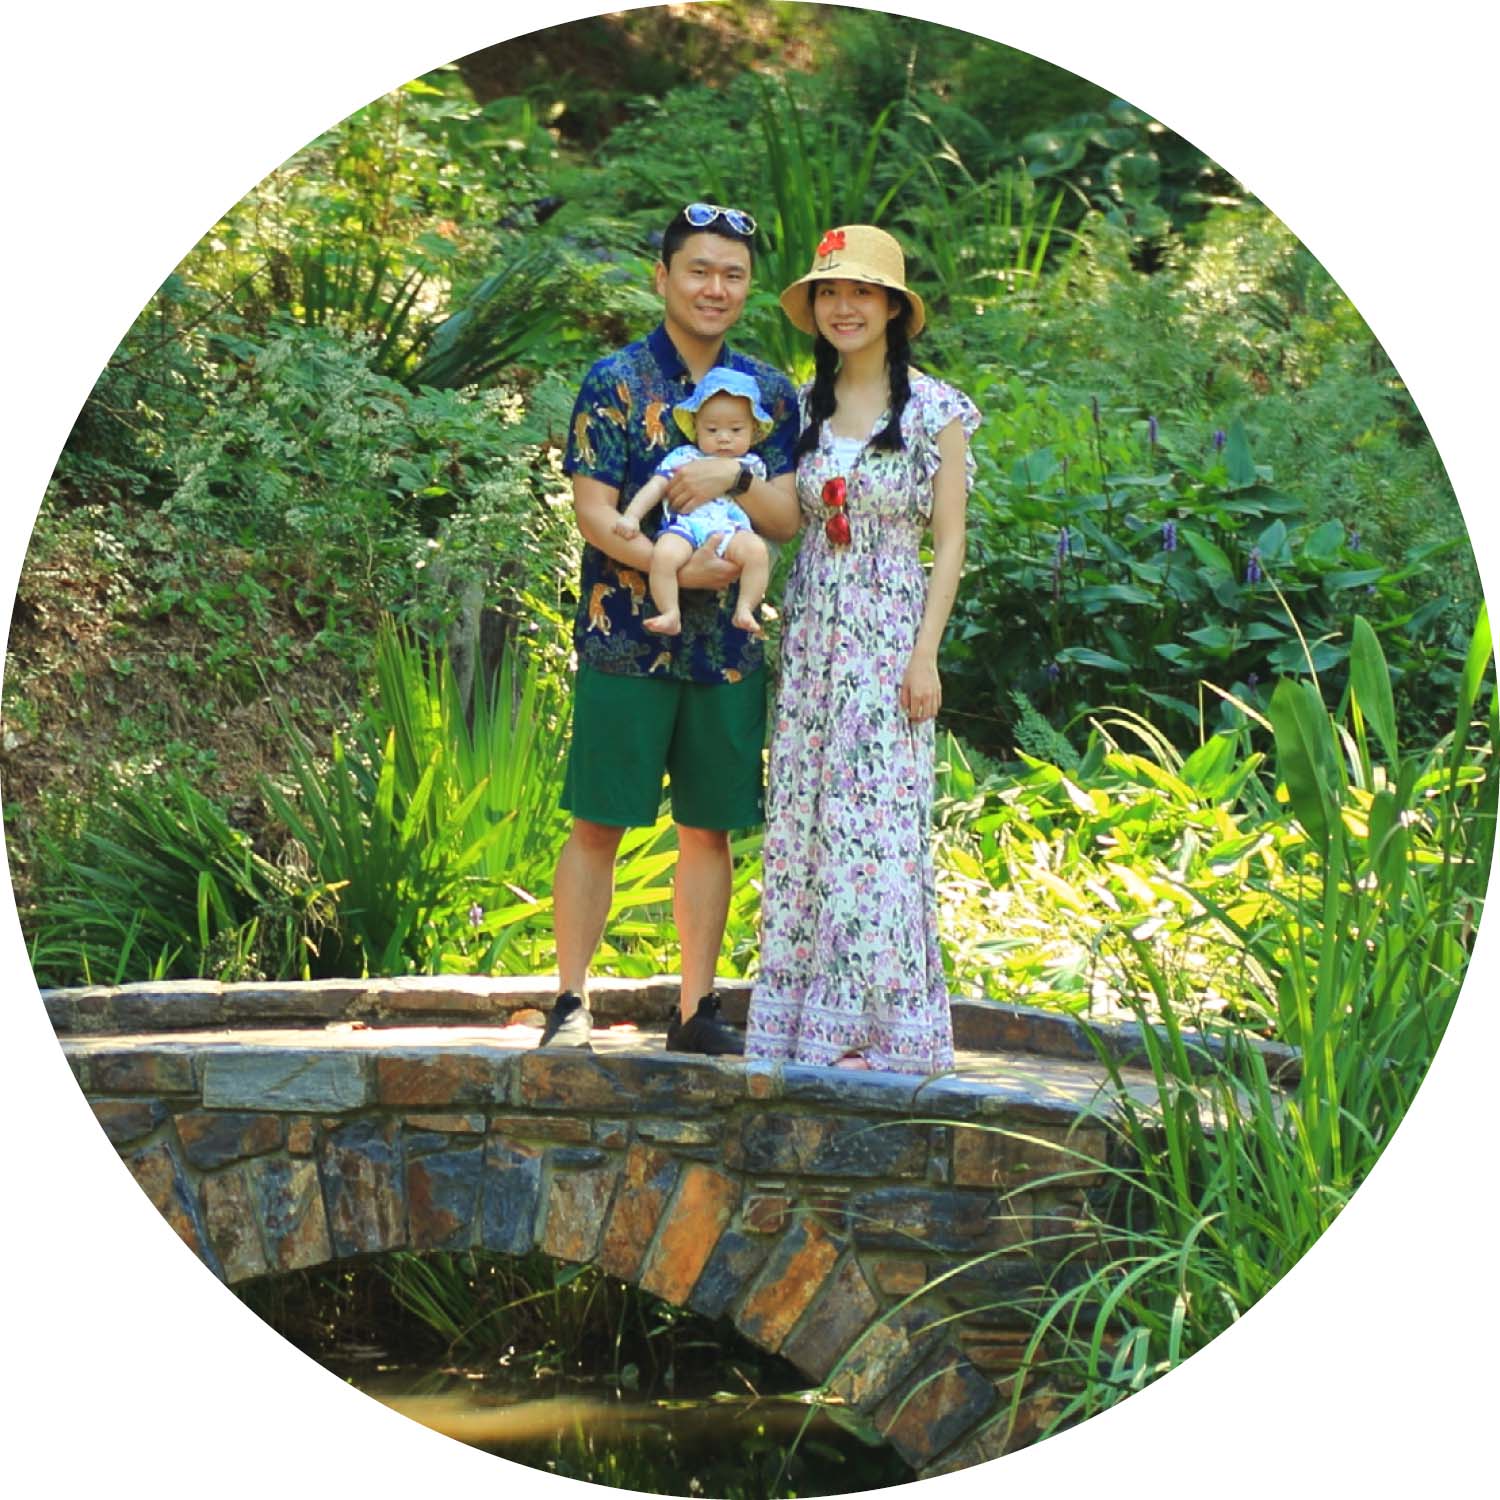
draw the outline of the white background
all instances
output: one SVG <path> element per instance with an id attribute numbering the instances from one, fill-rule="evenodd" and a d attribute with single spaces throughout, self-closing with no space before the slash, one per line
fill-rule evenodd
<path id="1" fill-rule="evenodd" d="M 4 179 L 6 492 L 0 514 L 5 624 L 35 507 L 75 411 L 136 310 L 218 214 L 314 134 L 388 87 L 524 27 L 592 13 L 580 4 L 503 5 L 265 0 L 253 7 L 197 3 L 32 6 L 8 20 L 7 170 Z M 1361 309 L 1408 382 L 1449 468 L 1493 594 L 1496 339 L 1493 79 L 1478 5 L 1285 4 L 1067 4 L 906 5 L 907 12 L 970 26 L 1083 74 L 1170 124 L 1239 176 L 1303 238 Z M 77 1092 L 42 1016 L 8 898 L 0 912 L 9 1027 L 0 1095 L 8 1166 L 3 1178 L 6 1468 L 25 1494 L 140 1493 L 409 1495 L 457 1488 L 579 1491 L 425 1432 L 342 1386 L 265 1329 L 203 1270 L 133 1186 Z M 1038 1485 L 1049 1495 L 1311 1495 L 1331 1484 L 1358 1496 L 1479 1494 L 1493 1376 L 1495 974 L 1500 936 L 1489 922 L 1432 1075 L 1380 1167 L 1333 1230 L 1245 1323 L 1127 1406 L 1040 1447 L 926 1487 L 964 1495 Z"/>

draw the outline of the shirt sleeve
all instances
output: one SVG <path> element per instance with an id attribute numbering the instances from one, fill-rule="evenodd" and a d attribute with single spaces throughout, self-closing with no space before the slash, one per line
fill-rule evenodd
<path id="1" fill-rule="evenodd" d="M 619 489 L 623 488 L 629 470 L 625 438 L 625 416 L 618 409 L 614 383 L 609 377 L 609 361 L 602 361 L 594 365 L 583 380 L 573 409 L 563 467 L 565 475 L 583 474 Z"/>
<path id="2" fill-rule="evenodd" d="M 801 421 L 798 399 L 790 381 L 777 371 L 770 378 L 762 380 L 762 392 L 773 421 L 772 431 L 756 448 L 766 464 L 767 477 L 773 478 L 795 470 L 794 452 L 800 431 Z"/>
<path id="3" fill-rule="evenodd" d="M 767 467 L 764 461 L 759 455 L 752 451 L 747 453 L 740 461 L 743 465 L 749 468 L 753 477 L 759 479 L 766 479 L 768 475 Z"/>

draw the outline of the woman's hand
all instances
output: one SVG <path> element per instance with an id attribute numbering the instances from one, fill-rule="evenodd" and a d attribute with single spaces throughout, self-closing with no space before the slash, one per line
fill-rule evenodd
<path id="1" fill-rule="evenodd" d="M 682 465 L 673 472 L 665 494 L 671 510 L 677 514 L 689 514 L 700 505 L 723 496 L 739 476 L 740 464 L 737 458 L 695 459 Z"/>
<path id="2" fill-rule="evenodd" d="M 918 723 L 935 717 L 941 705 L 941 685 L 935 657 L 919 650 L 912 655 L 905 671 L 899 693 L 900 707 L 911 723 Z"/>

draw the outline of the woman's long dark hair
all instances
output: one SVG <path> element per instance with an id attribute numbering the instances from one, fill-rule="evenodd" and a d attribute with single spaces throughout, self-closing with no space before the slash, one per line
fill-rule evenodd
<path id="1" fill-rule="evenodd" d="M 890 395 L 890 420 L 872 441 L 875 447 L 898 451 L 904 447 L 901 431 L 901 418 L 910 394 L 910 344 L 909 333 L 912 311 L 909 299 L 899 291 L 887 289 L 887 294 L 897 305 L 898 310 L 887 325 L 887 365 Z M 835 408 L 835 379 L 839 364 L 837 350 L 821 333 L 817 331 L 814 344 L 815 374 L 808 401 L 808 421 L 801 433 L 793 455 L 798 459 L 817 448 L 822 423 L 832 416 Z M 809 285 L 809 305 L 816 295 L 816 282 Z"/>

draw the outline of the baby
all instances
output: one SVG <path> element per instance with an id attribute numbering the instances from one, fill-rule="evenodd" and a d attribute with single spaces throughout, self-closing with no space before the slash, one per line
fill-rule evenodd
<path id="1" fill-rule="evenodd" d="M 759 389 L 751 375 L 717 366 L 705 375 L 690 398 L 674 407 L 674 418 L 691 441 L 670 451 L 621 514 L 612 529 L 627 539 L 639 534 L 641 518 L 663 500 L 672 473 L 684 463 L 704 458 L 734 457 L 741 461 L 742 481 L 730 493 L 741 491 L 752 477 L 766 478 L 765 462 L 747 450 L 770 432 L 773 422 L 760 403 Z M 687 515 L 664 511 L 664 523 L 654 541 L 649 590 L 660 612 L 643 622 L 646 629 L 665 636 L 681 633 L 677 574 L 695 550 L 716 534 L 722 535 L 716 554 L 740 565 L 739 597 L 732 624 L 756 636 L 764 634 L 754 612 L 763 601 L 769 579 L 770 561 L 768 545 L 752 530 L 748 514 L 726 494 L 699 506 Z"/>

